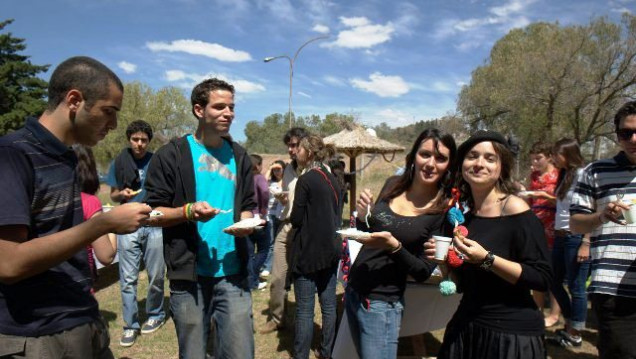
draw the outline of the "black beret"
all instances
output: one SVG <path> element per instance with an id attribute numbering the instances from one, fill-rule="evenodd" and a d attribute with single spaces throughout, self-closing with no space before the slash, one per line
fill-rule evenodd
<path id="1" fill-rule="evenodd" d="M 479 130 L 472 135 L 465 141 L 459 146 L 457 153 L 457 158 L 461 161 L 465 156 L 470 149 L 480 142 L 484 142 L 488 141 L 493 142 L 497 142 L 505 146 L 509 151 L 510 149 L 509 144 L 505 137 L 499 133 L 495 131 Z"/>

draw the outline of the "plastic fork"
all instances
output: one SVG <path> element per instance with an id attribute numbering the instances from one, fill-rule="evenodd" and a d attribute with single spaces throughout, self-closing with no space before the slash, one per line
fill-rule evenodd
<path id="1" fill-rule="evenodd" d="M 371 228 L 370 227 L 368 220 L 371 214 L 370 204 L 368 204 L 367 207 L 367 212 L 365 216 L 365 221 L 367 228 Z"/>

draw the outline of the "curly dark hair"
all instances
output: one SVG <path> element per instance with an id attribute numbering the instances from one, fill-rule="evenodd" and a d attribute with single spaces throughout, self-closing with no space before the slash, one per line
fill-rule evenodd
<path id="1" fill-rule="evenodd" d="M 285 134 L 283 138 L 285 145 L 288 145 L 292 137 L 296 137 L 299 140 L 309 136 L 311 134 L 305 128 L 299 127 L 295 127 L 290 129 L 285 133 Z"/>
<path id="2" fill-rule="evenodd" d="M 211 92 L 217 90 L 223 90 L 231 92 L 234 96 L 235 90 L 234 86 L 224 81 L 217 78 L 211 78 L 203 81 L 195 86 L 191 94 L 191 98 L 192 112 L 194 116 L 198 118 L 194 110 L 195 105 L 199 104 L 198 105 L 204 108 L 209 103 L 209 97 Z"/>
<path id="3" fill-rule="evenodd" d="M 153 131 L 151 125 L 146 122 L 142 120 L 137 120 L 132 122 L 127 126 L 126 133 L 127 138 L 129 141 L 131 137 L 134 133 L 141 132 L 147 134 L 149 141 L 152 140 L 153 136 Z"/>
<path id="4" fill-rule="evenodd" d="M 625 120 L 628 116 L 632 115 L 636 115 L 636 101 L 631 101 L 626 103 L 619 109 L 615 115 L 614 120 L 615 129 L 618 130 L 619 128 L 620 122 Z"/>
<path id="5" fill-rule="evenodd" d="M 83 56 L 69 58 L 58 65 L 51 75 L 48 88 L 48 110 L 52 111 L 59 105 L 70 90 L 75 89 L 80 91 L 86 102 L 86 107 L 90 108 L 96 101 L 107 98 L 109 91 L 109 85 L 114 84 L 119 90 L 123 91 L 123 84 L 116 74 L 102 63 L 92 58 Z"/>

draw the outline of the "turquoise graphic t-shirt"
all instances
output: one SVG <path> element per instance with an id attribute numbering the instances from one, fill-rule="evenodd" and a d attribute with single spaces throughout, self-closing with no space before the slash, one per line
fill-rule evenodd
<path id="1" fill-rule="evenodd" d="M 191 150 L 195 174 L 196 192 L 196 201 L 205 201 L 214 208 L 225 210 L 233 209 L 236 183 L 236 164 L 231 145 L 227 141 L 223 141 L 223 146 L 217 149 L 204 146 L 196 141 L 190 134 L 187 138 Z M 240 273 L 240 262 L 235 246 L 234 236 L 224 233 L 223 229 L 233 224 L 233 211 L 228 213 L 220 213 L 207 222 L 197 222 L 198 231 L 202 240 L 198 242 L 197 275 L 212 277 L 221 277 Z"/>

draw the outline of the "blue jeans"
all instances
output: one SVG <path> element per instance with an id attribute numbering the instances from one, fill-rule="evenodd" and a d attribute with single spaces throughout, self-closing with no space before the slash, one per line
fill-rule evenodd
<path id="1" fill-rule="evenodd" d="M 345 297 L 345 308 L 348 322 L 355 347 L 360 358 L 367 359 L 391 359 L 396 358 L 398 347 L 398 339 L 404 307 L 403 301 L 389 302 L 378 300 L 368 300 L 357 293 L 352 288 L 347 287 Z"/>
<path id="2" fill-rule="evenodd" d="M 582 240 L 582 235 L 569 234 L 564 236 L 556 236 L 552 251 L 552 263 L 554 276 L 552 290 L 551 290 L 561 309 L 564 317 L 572 328 L 577 330 L 581 330 L 585 328 L 586 317 L 587 313 L 587 295 L 585 286 L 589 271 L 590 265 L 589 261 L 581 263 L 577 262 L 577 253 Z M 570 295 L 567 293 L 563 285 L 564 280 L 566 279 Z"/>
<path id="3" fill-rule="evenodd" d="M 118 253 L 120 282 L 123 312 L 124 329 L 140 329 L 137 299 L 137 286 L 142 256 L 145 264 L 149 283 L 146 301 L 146 312 L 148 319 L 165 320 L 164 301 L 164 286 L 165 264 L 163 254 L 163 248 L 162 229 L 157 227 L 140 227 L 137 231 L 124 235 L 118 235 Z"/>
<path id="4" fill-rule="evenodd" d="M 256 230 L 249 236 L 249 240 L 247 241 L 248 255 L 249 253 L 248 262 L 248 276 L 250 289 L 254 289 L 258 286 L 259 280 L 260 269 L 263 265 L 270 249 L 269 226 L 269 221 L 264 228 Z"/>
<path id="5" fill-rule="evenodd" d="M 268 227 L 269 233 L 270 245 L 264 265 L 264 269 L 271 273 L 272 269 L 274 245 L 275 239 L 282 222 L 277 216 L 268 215 Z"/>
<path id="6" fill-rule="evenodd" d="M 216 278 L 199 276 L 197 282 L 174 280 L 170 281 L 170 306 L 176 329 L 180 359 L 206 359 L 206 345 L 210 330 L 210 320 L 214 320 L 216 334 L 215 339 L 215 359 L 247 359 L 254 358 L 254 347 L 252 305 L 251 294 L 246 284 L 246 278 L 242 275 L 238 274 L 225 277 Z"/>
<path id="7" fill-rule="evenodd" d="M 294 280 L 294 290 L 297 308 L 296 313 L 295 335 L 294 342 L 294 359 L 307 359 L 311 348 L 311 344 L 313 336 L 315 297 L 316 292 L 318 293 L 322 316 L 322 325 L 321 342 L 319 351 L 323 357 L 330 358 L 335 338 L 335 331 L 337 314 L 336 311 L 336 273 L 337 266 L 306 275 L 295 275 Z"/>

